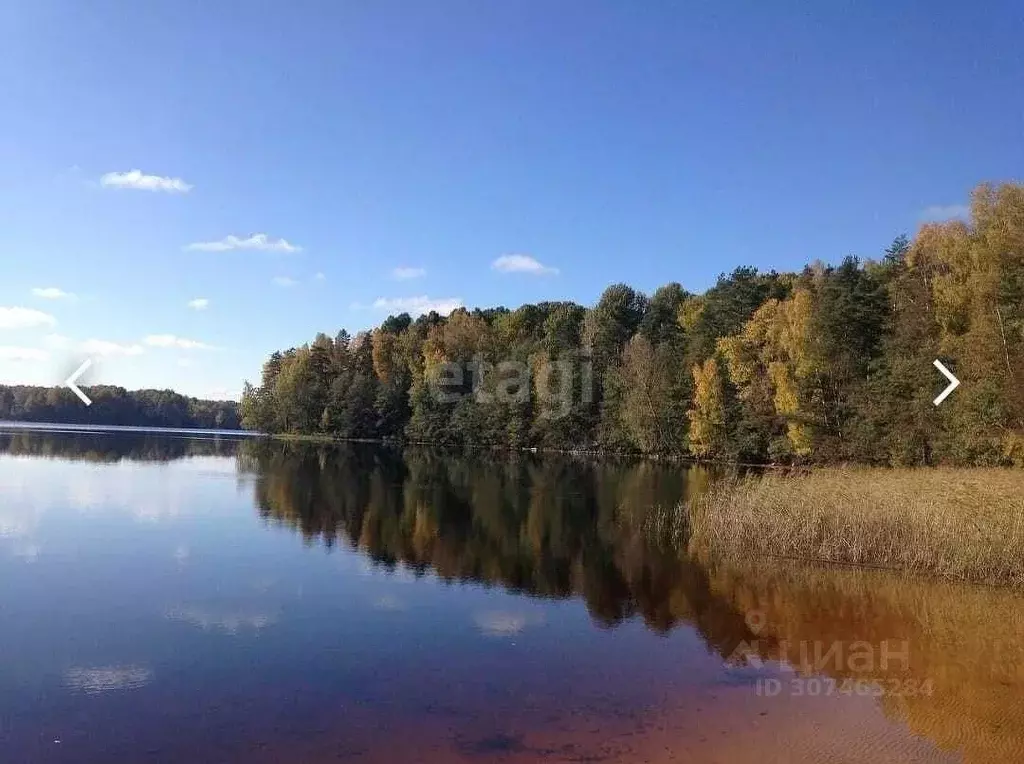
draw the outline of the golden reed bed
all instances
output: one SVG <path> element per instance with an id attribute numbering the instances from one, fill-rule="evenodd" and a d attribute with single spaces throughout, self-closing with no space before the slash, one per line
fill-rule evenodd
<path id="1" fill-rule="evenodd" d="M 713 484 L 685 508 L 691 550 L 736 558 L 787 558 L 899 570 L 974 582 L 1014 586 L 1024 585 L 1024 471 L 1004 469 L 913 469 L 829 468 L 798 474 L 772 473 L 726 480 Z"/>

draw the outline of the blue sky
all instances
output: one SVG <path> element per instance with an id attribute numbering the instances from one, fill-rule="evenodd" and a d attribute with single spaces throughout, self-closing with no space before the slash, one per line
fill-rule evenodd
<path id="1" fill-rule="evenodd" d="M 622 280 L 648 292 L 673 279 L 698 292 L 740 263 L 782 270 L 853 254 L 876 257 L 899 232 L 912 233 L 924 218 L 954 215 L 976 182 L 1020 178 L 1024 151 L 1024 54 L 1018 40 L 1024 14 L 1018 3 L 775 3 L 561 2 L 456 0 L 353 2 L 18 0 L 0 6 L 0 210 L 0 380 L 53 384 L 78 357 L 94 357 L 98 380 L 134 387 L 172 387 L 197 396 L 236 394 L 270 351 L 308 341 L 316 332 L 366 328 L 405 306 L 486 306 L 568 298 L 591 305 L 606 285 Z"/>

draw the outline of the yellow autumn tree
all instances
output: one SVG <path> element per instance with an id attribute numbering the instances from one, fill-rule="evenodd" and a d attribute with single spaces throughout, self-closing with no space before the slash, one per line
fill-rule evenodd
<path id="1" fill-rule="evenodd" d="M 963 389 L 942 408 L 954 460 L 980 462 L 1021 459 L 1021 437 L 1024 432 L 1024 186 L 1006 183 L 1000 186 L 980 185 L 973 193 L 969 220 L 926 225 L 920 230 L 907 257 L 911 266 L 934 274 L 930 282 L 935 315 L 941 329 L 940 348 L 961 380 Z"/>
<path id="2" fill-rule="evenodd" d="M 786 300 L 769 300 L 760 307 L 737 335 L 720 339 L 717 347 L 725 360 L 730 380 L 737 386 L 739 397 L 748 410 L 762 417 L 784 420 L 790 450 L 798 456 L 809 456 L 813 445 L 813 434 L 809 422 L 813 417 L 811 396 L 800 394 L 804 390 L 814 390 L 813 379 L 821 368 L 820 356 L 812 333 L 813 295 L 807 287 L 800 287 Z"/>
<path id="3" fill-rule="evenodd" d="M 689 432 L 690 450 L 696 456 L 702 458 L 722 457 L 725 453 L 727 436 L 725 416 L 725 403 L 722 377 L 717 360 L 713 357 L 708 359 L 702 364 L 693 366 L 694 391 L 692 405 L 689 414 L 690 425 Z"/>
<path id="4" fill-rule="evenodd" d="M 391 333 L 378 329 L 373 330 L 371 336 L 372 358 L 374 372 L 379 380 L 386 384 L 391 382 L 401 362 L 400 356 L 398 352 L 399 346 L 398 337 Z"/>

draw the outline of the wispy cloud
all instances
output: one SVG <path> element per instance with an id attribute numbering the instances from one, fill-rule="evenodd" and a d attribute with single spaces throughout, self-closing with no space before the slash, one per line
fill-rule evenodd
<path id="1" fill-rule="evenodd" d="M 0 329 L 10 329 L 31 328 L 43 326 L 54 326 L 57 322 L 53 316 L 38 310 L 21 307 L 0 307 Z"/>
<path id="2" fill-rule="evenodd" d="M 282 238 L 273 238 L 264 233 L 256 233 L 244 238 L 233 235 L 229 235 L 218 241 L 198 242 L 187 245 L 186 250 L 192 251 L 221 252 L 236 250 L 250 250 L 274 252 L 293 253 L 301 251 L 301 247 L 293 244 Z"/>
<path id="3" fill-rule="evenodd" d="M 194 310 L 199 311 L 205 310 L 209 306 L 210 300 L 206 298 L 195 298 L 187 303 L 188 307 Z"/>
<path id="4" fill-rule="evenodd" d="M 943 221 L 957 219 L 965 220 L 969 218 L 970 212 L 969 206 L 961 204 L 954 204 L 952 205 L 938 205 L 930 206 L 921 212 L 920 219 L 924 221 Z"/>
<path id="5" fill-rule="evenodd" d="M 0 346 L 0 360 L 7 361 L 26 361 L 31 362 L 44 361 L 49 358 L 49 354 L 44 350 L 38 348 L 11 346 Z"/>
<path id="6" fill-rule="evenodd" d="M 421 267 L 397 267 L 392 270 L 392 275 L 395 279 L 404 280 L 410 280 L 420 278 L 426 275 L 426 269 Z"/>
<path id="7" fill-rule="evenodd" d="M 104 174 L 100 179 L 100 185 L 108 188 L 141 190 L 174 193 L 186 193 L 194 187 L 180 178 L 145 174 L 136 168 L 127 172 L 112 172 Z"/>
<path id="8" fill-rule="evenodd" d="M 317 281 L 322 282 L 326 280 L 326 275 L 322 272 L 317 272 L 314 277 L 314 280 Z"/>
<path id="9" fill-rule="evenodd" d="M 33 295 L 39 298 L 56 300 L 63 299 L 72 299 L 76 296 L 57 287 L 47 287 L 43 288 L 37 287 L 31 290 Z"/>
<path id="10" fill-rule="evenodd" d="M 43 343 L 50 348 L 59 349 L 63 349 L 69 347 L 71 343 L 71 339 L 69 337 L 56 333 L 43 336 Z"/>
<path id="11" fill-rule="evenodd" d="M 189 350 L 195 349 L 202 350 L 210 350 L 214 347 L 204 342 L 178 337 L 171 334 L 160 334 L 158 335 L 150 335 L 144 338 L 145 344 L 152 347 L 167 348 L 175 348 Z"/>
<path id="12" fill-rule="evenodd" d="M 499 256 L 492 264 L 492 269 L 502 273 L 524 273 L 534 275 L 554 275 L 559 273 L 558 269 L 544 265 L 530 255 L 516 254 Z"/>
<path id="13" fill-rule="evenodd" d="M 298 283 L 295 279 L 285 276 L 277 276 L 272 279 L 274 284 L 280 287 L 287 288 L 296 286 Z"/>
<path id="14" fill-rule="evenodd" d="M 135 356 L 143 353 L 144 349 L 141 345 L 135 344 L 123 344 L 106 340 L 94 339 L 89 339 L 81 344 L 79 350 L 85 354 L 99 356 Z"/>
<path id="15" fill-rule="evenodd" d="M 374 309 L 390 311 L 394 313 L 408 313 L 415 316 L 435 311 L 442 315 L 447 315 L 464 305 L 462 299 L 457 297 L 449 298 L 433 298 L 426 296 L 418 296 L 414 297 L 394 298 L 378 298 L 373 304 Z"/>

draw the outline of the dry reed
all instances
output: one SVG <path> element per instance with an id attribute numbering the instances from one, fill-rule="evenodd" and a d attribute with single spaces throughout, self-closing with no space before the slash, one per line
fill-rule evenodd
<path id="1" fill-rule="evenodd" d="M 914 469 L 828 468 L 797 475 L 771 474 L 731 479 L 714 484 L 686 508 L 691 550 L 730 557 L 773 557 L 902 570 L 953 579 L 1024 587 L 1024 471 L 993 469 Z"/>

